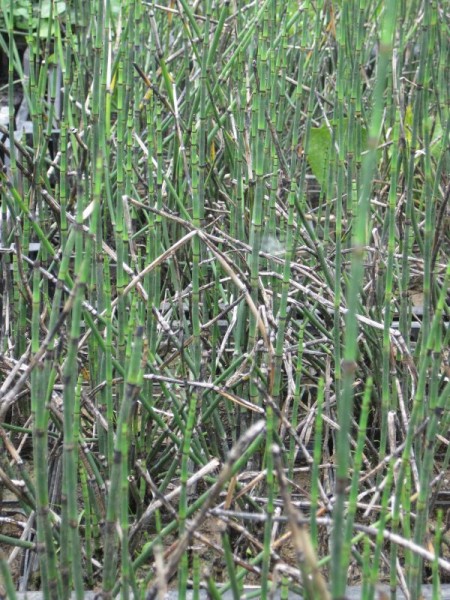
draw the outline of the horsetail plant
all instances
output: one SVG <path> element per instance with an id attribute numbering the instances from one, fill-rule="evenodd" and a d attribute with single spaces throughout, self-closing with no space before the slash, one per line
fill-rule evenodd
<path id="1" fill-rule="evenodd" d="M 68 598 L 102 586 L 104 597 L 154 597 L 176 588 L 181 598 L 207 587 L 211 594 L 268 598 L 295 592 L 309 598 L 343 597 L 350 582 L 361 586 L 361 598 L 372 598 L 380 582 L 405 589 L 414 600 L 431 573 L 435 595 L 450 565 L 442 548 L 448 541 L 436 516 L 445 496 L 444 482 L 450 459 L 448 381 L 449 152 L 448 26 L 443 2 L 419 0 L 325 2 L 181 0 L 177 2 L 99 0 L 92 3 L 0 0 L 0 325 L 0 545 L 2 581 L 12 598 L 12 585 L 42 590 L 46 598 Z"/>

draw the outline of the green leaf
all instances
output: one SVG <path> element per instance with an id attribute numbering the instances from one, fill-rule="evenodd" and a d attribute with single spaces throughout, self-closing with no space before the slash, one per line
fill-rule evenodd
<path id="1" fill-rule="evenodd" d="M 433 137 L 430 143 L 431 153 L 432 157 L 437 161 L 441 156 L 442 152 L 448 147 L 450 139 L 445 139 L 446 127 L 446 121 L 448 118 L 446 111 L 441 115 L 442 121 L 434 116 L 430 116 L 427 122 L 428 130 L 433 132 Z"/>
<path id="2" fill-rule="evenodd" d="M 325 187 L 326 181 L 327 165 L 331 147 L 331 134 L 326 124 L 324 124 L 320 127 L 316 128 L 311 128 L 310 133 L 309 145 L 306 154 L 307 160 L 314 176 L 315 176 L 321 187 Z"/>
<path id="3" fill-rule="evenodd" d="M 112 0 L 111 3 L 111 10 L 113 15 L 116 16 L 119 14 L 122 7 L 122 3 L 121 0 Z"/>
<path id="4" fill-rule="evenodd" d="M 50 17 L 51 8 L 51 4 L 52 4 L 51 0 L 43 0 L 41 8 L 41 18 L 46 19 Z M 53 17 L 61 14 L 66 11 L 66 4 L 63 0 L 59 2 L 55 2 L 53 8 Z"/>
<path id="5" fill-rule="evenodd" d="M 405 113 L 404 122 L 405 140 L 407 145 L 408 151 L 410 148 L 412 139 L 413 117 L 413 113 L 412 106 L 409 104 L 406 109 Z"/>
<path id="6" fill-rule="evenodd" d="M 48 18 L 46 19 L 41 19 L 39 25 L 39 37 L 45 39 L 49 34 L 49 20 Z M 50 36 L 54 34 L 54 26 L 55 25 L 51 24 L 50 32 Z"/>
<path id="7" fill-rule="evenodd" d="M 41 5 L 41 18 L 44 19 L 48 19 L 50 15 L 51 9 L 51 0 L 44 0 Z"/>
<path id="8" fill-rule="evenodd" d="M 17 18 L 23 18 L 27 19 L 28 17 L 28 9 L 25 7 L 19 7 L 15 9 L 14 10 L 14 17 Z"/>
<path id="9" fill-rule="evenodd" d="M 309 145 L 306 154 L 307 160 L 313 174 L 322 188 L 325 188 L 327 183 L 328 163 L 330 159 L 332 136 L 327 124 L 324 124 L 316 128 L 311 128 L 310 133 Z M 363 152 L 366 148 L 367 136 L 367 130 L 361 126 L 361 149 Z M 348 127 L 348 118 L 343 118 L 344 132 Z"/>

